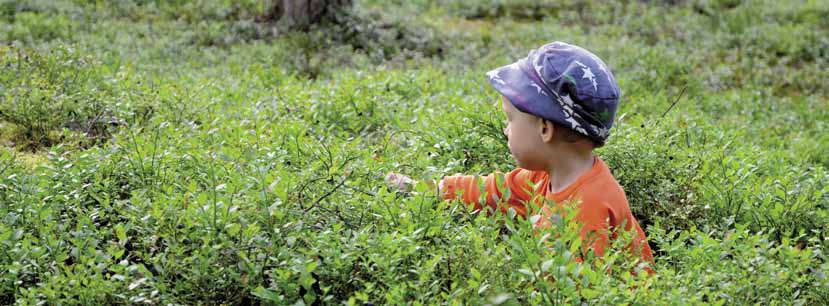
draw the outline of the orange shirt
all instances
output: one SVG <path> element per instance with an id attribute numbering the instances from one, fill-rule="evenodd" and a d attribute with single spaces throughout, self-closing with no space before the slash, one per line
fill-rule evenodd
<path id="1" fill-rule="evenodd" d="M 533 195 L 540 195 L 552 200 L 556 203 L 563 203 L 577 199 L 581 200 L 576 219 L 583 224 L 580 234 L 581 238 L 589 244 L 596 255 L 602 256 L 611 239 L 615 236 L 613 232 L 622 226 L 627 231 L 635 230 L 630 249 L 649 262 L 653 262 L 652 253 L 644 233 L 632 214 L 623 190 L 602 160 L 595 156 L 593 167 L 565 189 L 559 192 L 551 192 L 549 176 L 545 171 L 534 171 L 518 168 L 504 175 L 499 173 L 492 174 L 483 178 L 483 191 L 478 183 L 478 177 L 465 175 L 448 176 L 443 179 L 443 199 L 452 200 L 461 192 L 461 200 L 466 203 L 474 204 L 477 211 L 484 207 L 479 201 L 483 192 L 486 192 L 485 205 L 505 212 L 512 207 L 519 216 L 526 217 L 528 207 Z M 549 226 L 549 218 L 543 217 L 534 226 L 545 227 Z M 544 206 L 541 216 L 549 216 L 550 209 Z M 502 186 L 499 191 L 498 182 Z"/>

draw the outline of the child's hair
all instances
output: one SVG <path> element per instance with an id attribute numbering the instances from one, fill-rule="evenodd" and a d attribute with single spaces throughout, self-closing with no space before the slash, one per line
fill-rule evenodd
<path id="1" fill-rule="evenodd" d="M 551 122 L 553 124 L 555 131 L 555 135 L 561 139 L 569 143 L 575 143 L 581 141 L 589 141 L 594 149 L 602 147 L 605 143 L 599 143 L 591 138 L 576 131 L 566 126 L 550 120 L 542 119 L 542 120 Z"/>

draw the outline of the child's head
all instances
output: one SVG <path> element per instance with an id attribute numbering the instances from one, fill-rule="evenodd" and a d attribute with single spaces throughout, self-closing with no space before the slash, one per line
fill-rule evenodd
<path id="1" fill-rule="evenodd" d="M 507 134 L 511 136 L 520 135 L 510 140 L 510 149 L 514 156 L 531 156 L 540 144 L 538 141 L 555 144 L 564 144 L 580 148 L 587 145 L 590 149 L 604 145 L 613 122 L 619 100 L 620 92 L 614 77 L 607 67 L 597 56 L 579 47 L 560 42 L 553 42 L 529 53 L 528 57 L 506 66 L 498 68 L 487 73 L 491 83 L 504 97 L 504 110 L 510 118 Z M 517 138 L 527 138 L 529 131 L 536 135 L 536 131 L 541 131 L 540 137 L 531 136 L 528 141 Z"/>

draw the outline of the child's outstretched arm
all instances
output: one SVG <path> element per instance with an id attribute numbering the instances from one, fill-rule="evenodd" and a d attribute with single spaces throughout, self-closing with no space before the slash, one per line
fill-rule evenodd
<path id="1" fill-rule="evenodd" d="M 442 195 L 445 200 L 460 199 L 463 203 L 474 204 L 476 210 L 483 210 L 485 205 L 493 210 L 499 210 L 505 213 L 512 207 L 518 216 L 526 217 L 528 210 L 533 209 L 531 202 L 537 206 L 541 204 L 538 198 L 533 200 L 533 195 L 540 194 L 537 188 L 544 188 L 544 186 L 537 186 L 546 174 L 542 171 L 534 171 L 518 168 L 505 174 L 498 172 L 483 177 L 471 175 L 457 175 L 444 177 Z"/>
<path id="2" fill-rule="evenodd" d="M 526 216 L 528 203 L 537 189 L 545 186 L 536 186 L 546 174 L 542 171 L 534 171 L 518 168 L 506 174 L 497 172 L 483 177 L 472 175 L 456 175 L 444 177 L 437 185 L 444 200 L 460 199 L 463 203 L 474 204 L 474 210 L 484 210 L 484 205 L 496 210 L 500 210 L 505 213 L 512 207 L 518 216 Z M 411 191 L 412 186 L 417 182 L 406 176 L 391 172 L 386 178 L 386 182 L 392 187 L 405 192 Z"/>

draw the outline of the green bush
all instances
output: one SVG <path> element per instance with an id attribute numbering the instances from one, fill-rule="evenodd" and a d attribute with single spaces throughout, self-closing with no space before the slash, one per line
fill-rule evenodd
<path id="1" fill-rule="evenodd" d="M 610 145 L 603 149 L 601 155 L 624 190 L 634 215 L 644 228 L 648 228 L 655 223 L 661 223 L 665 228 L 678 229 L 688 229 L 693 225 L 702 225 L 709 217 L 695 195 L 696 184 L 701 178 L 699 172 L 702 162 L 686 146 L 678 132 L 648 124 L 639 126 L 625 126 L 616 130 Z"/>
<path id="2" fill-rule="evenodd" d="M 75 141 L 82 148 L 102 140 L 106 140 L 116 127 L 125 123 L 125 119 L 136 120 L 146 120 L 143 116 L 151 106 L 151 102 L 143 99 L 140 94 L 134 93 L 129 97 L 131 101 L 118 100 L 125 97 L 117 89 L 125 87 L 138 89 L 127 80 L 111 74 L 108 68 L 88 56 L 83 56 L 71 47 L 59 46 L 46 52 L 12 48 L 4 49 L 0 55 L 0 63 L 4 68 L 0 76 L 0 120 L 12 125 L 11 140 L 20 148 L 33 150 L 54 145 L 61 142 Z"/>
<path id="3" fill-rule="evenodd" d="M 44 54 L 37 52 L 29 52 L 18 49 L 4 49 L 1 60 L 4 68 L 1 78 L 2 98 L 0 102 L 0 119 L 15 125 L 20 130 L 14 140 L 22 143 L 23 148 L 35 148 L 52 145 L 57 142 L 56 132 L 60 131 L 72 121 L 79 122 L 93 118 L 96 111 L 100 111 L 103 103 L 95 92 L 98 83 L 103 81 L 94 74 L 94 68 L 90 69 L 89 58 L 80 57 L 72 49 L 64 48 Z"/>
<path id="4" fill-rule="evenodd" d="M 819 1 L 793 3 L 726 1 L 539 2 L 540 11 L 524 1 L 358 1 L 351 26 L 273 38 L 261 35 L 256 16 L 267 3 L 246 1 L 73 1 L 0 1 L 0 27 L 27 33 L 0 53 L 0 260 L 0 304 L 276 304 L 494 304 L 829 305 L 827 249 L 829 201 L 827 162 L 825 63 L 825 5 Z M 505 214 L 474 215 L 462 203 L 442 201 L 422 183 L 413 194 L 398 194 L 384 187 L 383 176 L 393 170 L 427 180 L 454 173 L 482 174 L 514 169 L 502 132 L 504 119 L 484 72 L 526 56 L 526 50 L 555 39 L 583 45 L 607 61 L 621 84 L 623 96 L 609 143 L 598 151 L 625 190 L 633 212 L 644 227 L 655 256 L 650 276 L 626 250 L 627 235 L 620 232 L 603 258 L 584 253 L 576 225 L 561 216 L 550 229 L 532 230 L 532 221 Z M 474 10 L 500 10 L 489 16 L 478 18 Z M 68 20 L 68 28 L 52 26 Z"/>
<path id="5" fill-rule="evenodd" d="M 13 15 L 13 23 L 5 24 L 1 26 L 5 35 L 1 38 L 7 42 L 21 41 L 30 42 L 37 42 L 45 40 L 62 39 L 71 39 L 73 34 L 73 29 L 78 27 L 72 20 L 67 17 L 62 15 L 52 16 L 45 14 L 30 12 L 24 12 Z"/>

